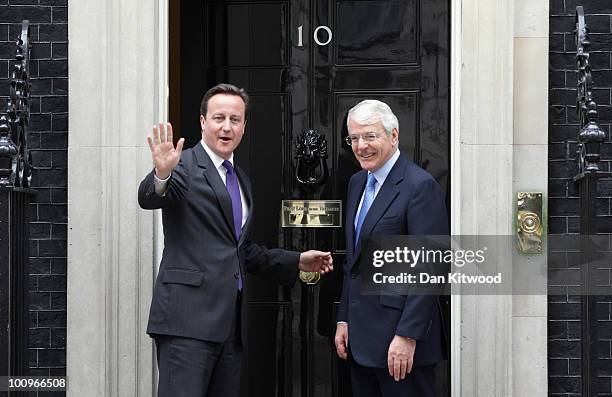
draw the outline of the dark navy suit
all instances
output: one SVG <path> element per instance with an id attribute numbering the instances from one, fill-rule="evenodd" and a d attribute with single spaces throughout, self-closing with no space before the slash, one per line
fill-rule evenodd
<path id="1" fill-rule="evenodd" d="M 348 188 L 346 223 L 347 259 L 344 265 L 344 275 L 342 295 L 337 319 L 348 323 L 350 358 L 363 367 L 387 368 L 387 356 L 390 343 L 396 334 L 417 340 L 413 364 L 415 368 L 408 377 L 419 377 L 419 367 L 431 367 L 442 358 L 443 352 L 440 309 L 437 295 L 413 295 L 409 296 L 389 295 L 374 296 L 361 294 L 362 272 L 357 265 L 361 251 L 360 241 L 353 249 L 355 216 L 366 184 L 367 171 L 362 170 L 351 177 Z M 430 174 L 400 155 L 377 194 L 364 220 L 360 234 L 360 240 L 370 235 L 448 235 L 448 223 L 443 193 L 439 185 Z M 430 394 L 417 387 L 420 392 L 406 395 L 423 397 Z M 365 386 L 353 391 L 354 395 L 372 395 L 363 392 Z M 389 381 L 394 382 L 392 377 L 386 373 Z M 353 384 L 355 387 L 355 375 L 353 374 Z M 434 384 L 430 389 L 435 390 Z"/>
<path id="2" fill-rule="evenodd" d="M 236 359 L 222 375 L 212 377 L 222 381 L 209 385 L 202 372 L 210 374 L 210 366 L 217 366 L 218 357 L 225 344 L 239 352 L 232 356 L 238 356 L 246 342 L 246 299 L 242 299 L 249 284 L 244 284 L 242 293 L 238 293 L 238 276 L 248 271 L 268 276 L 280 283 L 291 286 L 296 279 L 300 253 L 278 249 L 267 249 L 251 242 L 249 236 L 253 210 L 250 182 L 242 170 L 236 166 L 236 172 L 249 208 L 249 215 L 238 240 L 235 234 L 231 199 L 227 189 L 212 161 L 200 143 L 193 148 L 183 151 L 178 166 L 173 170 L 164 197 L 155 194 L 153 170 L 141 183 L 138 197 L 140 206 L 145 209 L 162 209 L 164 232 L 164 250 L 152 297 L 147 333 L 155 337 L 159 349 L 172 348 L 171 357 L 174 361 L 165 366 L 173 369 L 160 374 L 159 396 L 201 396 L 208 387 L 209 396 L 222 395 L 237 395 L 241 360 Z M 196 364 L 205 369 L 195 371 Z M 227 390 L 227 384 L 232 385 L 232 391 Z"/>

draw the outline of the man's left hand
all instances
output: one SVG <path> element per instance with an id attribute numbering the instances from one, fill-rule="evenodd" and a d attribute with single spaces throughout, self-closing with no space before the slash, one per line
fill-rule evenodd
<path id="1" fill-rule="evenodd" d="M 411 372 L 413 364 L 413 359 L 417 341 L 411 338 L 397 335 L 395 335 L 389 347 L 388 354 L 388 364 L 389 374 L 397 381 L 403 380 L 405 378 L 406 374 Z"/>
<path id="2" fill-rule="evenodd" d="M 325 252 L 314 250 L 309 250 L 300 254 L 299 265 L 299 269 L 303 271 L 310 272 L 317 272 L 322 275 L 329 272 L 333 270 L 333 259 L 330 252 Z"/>

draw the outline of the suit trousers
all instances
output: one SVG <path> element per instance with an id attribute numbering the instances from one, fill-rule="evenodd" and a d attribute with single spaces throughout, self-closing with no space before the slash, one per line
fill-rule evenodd
<path id="1" fill-rule="evenodd" d="M 388 368 L 379 368 L 365 367 L 358 364 L 351 355 L 349 350 L 349 356 L 351 380 L 352 392 L 353 397 L 436 397 L 435 371 L 436 365 L 413 367 L 411 372 L 402 380 L 398 382 L 389 374 Z"/>
<path id="2" fill-rule="evenodd" d="M 240 297 L 237 306 L 237 312 L 232 325 L 230 335 L 226 341 L 220 343 L 167 335 L 156 335 L 155 340 L 157 351 L 157 358 L 159 370 L 158 397 L 239 397 L 239 392 L 243 350 L 240 337 Z"/>

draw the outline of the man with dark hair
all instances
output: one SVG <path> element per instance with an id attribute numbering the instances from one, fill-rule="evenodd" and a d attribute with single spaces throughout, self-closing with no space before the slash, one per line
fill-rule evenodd
<path id="1" fill-rule="evenodd" d="M 147 331 L 156 340 L 159 374 L 158 396 L 238 396 L 243 347 L 246 339 L 246 312 L 244 272 L 249 271 L 270 277 L 282 284 L 291 285 L 296 278 L 298 269 L 323 273 L 332 270 L 332 254 L 313 250 L 301 253 L 279 249 L 267 249 L 251 242 L 249 234 L 253 210 L 250 182 L 245 173 L 234 164 L 233 153 L 244 133 L 248 96 L 244 90 L 228 84 L 218 84 L 203 96 L 200 118 L 202 141 L 193 148 L 183 151 L 183 137 L 174 148 L 172 126 L 153 126 L 153 135 L 147 137 L 155 167 L 140 184 L 138 200 L 143 209 L 161 209 L 164 229 L 164 250 L 153 294 Z"/>
<path id="2" fill-rule="evenodd" d="M 339 357 L 350 361 L 353 397 L 435 397 L 435 365 L 442 357 L 441 313 L 437 295 L 361 295 L 361 285 L 366 282 L 358 265 L 364 239 L 373 235 L 448 235 L 448 223 L 442 190 L 432 176 L 402 156 L 399 151 L 399 130 L 398 119 L 387 104 L 376 100 L 364 100 L 350 110 L 347 119 L 348 135 L 346 139 L 362 169 L 351 177 L 348 188 L 346 224 L 345 228 L 347 252 L 341 300 L 338 312 L 335 345 Z"/>
<path id="3" fill-rule="evenodd" d="M 208 101 L 215 95 L 220 94 L 224 94 L 236 96 L 240 97 L 244 103 L 246 111 L 249 107 L 249 97 L 247 93 L 243 88 L 239 88 L 230 84 L 222 83 L 213 87 L 206 92 L 203 97 L 201 102 L 200 109 L 200 115 L 206 115 L 207 113 Z"/>

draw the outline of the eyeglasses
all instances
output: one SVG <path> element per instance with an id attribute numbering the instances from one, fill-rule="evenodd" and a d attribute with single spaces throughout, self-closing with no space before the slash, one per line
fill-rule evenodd
<path id="1" fill-rule="evenodd" d="M 375 141 L 381 134 L 382 133 L 367 132 L 369 133 L 359 134 L 352 134 L 345 137 L 345 141 L 347 145 L 351 146 L 354 144 L 358 144 L 359 140 L 360 139 L 361 139 L 365 142 L 370 143 Z"/>

